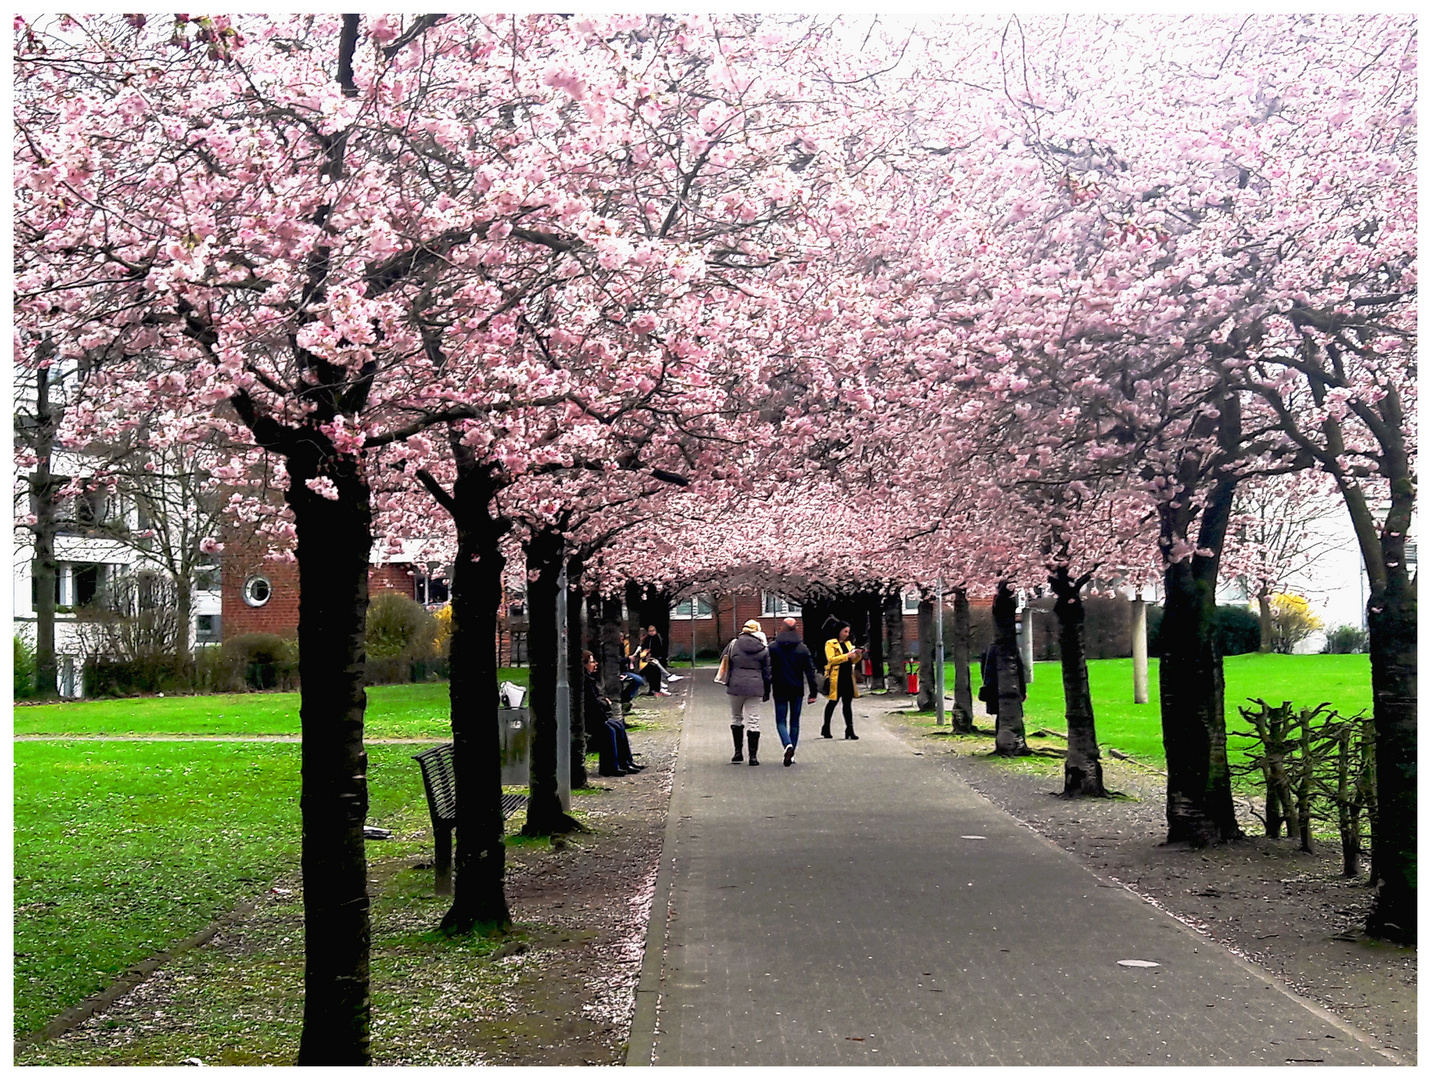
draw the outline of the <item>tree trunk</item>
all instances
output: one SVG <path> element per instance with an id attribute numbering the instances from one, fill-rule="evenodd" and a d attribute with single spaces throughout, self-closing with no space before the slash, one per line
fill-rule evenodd
<path id="1" fill-rule="evenodd" d="M 1085 613 L 1080 591 L 1092 576 L 1085 574 L 1075 581 L 1070 579 L 1067 566 L 1061 564 L 1048 579 L 1057 597 L 1054 610 L 1058 620 L 1061 663 L 1068 739 L 1064 775 L 1065 784 L 1063 792 L 1064 797 L 1108 797 L 1104 784 L 1086 663 L 1085 642 Z"/>
<path id="2" fill-rule="evenodd" d="M 507 524 L 490 516 L 490 502 L 494 493 L 486 469 L 459 458 L 459 475 L 450 497 L 441 500 L 453 515 L 457 538 L 451 593 L 452 624 L 449 684 L 457 813 L 453 903 L 440 922 L 441 931 L 454 936 L 480 928 L 505 929 L 512 922 L 504 891 L 505 853 L 502 806 L 498 666 L 496 639 L 505 561 L 498 544 Z"/>
<path id="3" fill-rule="evenodd" d="M 1160 504 L 1160 548 L 1164 557 L 1165 611 L 1160 630 L 1160 705 L 1168 780 L 1167 798 L 1168 842 L 1199 846 L 1241 838 L 1232 799 L 1226 748 L 1223 667 L 1212 630 L 1220 559 L 1238 480 L 1232 470 L 1221 471 L 1200 500 L 1199 488 L 1207 484 L 1205 473 L 1214 471 L 1199 452 L 1187 451 L 1178 466 L 1176 497 Z M 1241 448 L 1241 408 L 1236 393 L 1226 392 L 1217 399 L 1218 413 L 1199 419 L 1195 437 L 1215 436 L 1223 461 L 1234 461 Z M 1175 562 L 1168 560 L 1176 545 L 1192 542 L 1195 554 Z M 1201 515 L 1195 542 L 1189 535 L 1196 516 Z"/>
<path id="4" fill-rule="evenodd" d="M 33 529 L 35 540 L 35 558 L 32 570 L 36 591 L 35 697 L 50 698 L 58 695 L 58 668 L 55 639 L 55 614 L 58 574 L 55 547 L 58 525 L 56 517 L 55 492 L 59 486 L 51 471 L 51 460 L 59 412 L 50 405 L 48 368 L 42 367 L 36 371 L 36 466 L 30 480 L 31 507 L 36 519 Z"/>
<path id="5" fill-rule="evenodd" d="M 599 668 L 603 684 L 603 692 L 613 703 L 622 703 L 622 692 L 620 674 L 623 669 L 623 661 L 621 645 L 621 615 L 622 601 L 619 595 L 602 597 L 601 607 L 600 649 L 598 655 L 600 662 Z"/>
<path id="6" fill-rule="evenodd" d="M 587 750 L 584 714 L 584 684 L 585 670 L 581 655 L 586 646 L 583 628 L 583 595 L 579 586 L 584 567 L 581 557 L 572 556 L 568 561 L 568 594 L 567 598 L 568 640 L 568 678 L 570 689 L 571 788 L 575 790 L 586 787 L 589 782 L 585 757 Z"/>
<path id="7" fill-rule="evenodd" d="M 1375 738 L 1376 812 L 1371 857 L 1371 877 L 1376 893 L 1367 924 L 1368 933 L 1404 944 L 1417 943 L 1416 873 L 1417 813 L 1416 781 L 1417 741 L 1417 667 L 1416 588 L 1405 572 L 1403 553 L 1387 545 L 1387 587 L 1373 593 L 1367 608 L 1372 673 Z"/>
<path id="8" fill-rule="evenodd" d="M 1270 596 L 1267 591 L 1263 590 L 1257 595 L 1258 607 L 1258 616 L 1260 636 L 1258 651 L 1262 653 L 1269 653 L 1273 651 L 1272 615 Z"/>
<path id="9" fill-rule="evenodd" d="M 971 638 L 970 614 L 967 591 L 961 588 L 951 589 L 953 603 L 954 631 L 952 637 L 952 659 L 955 673 L 954 704 L 951 714 L 951 723 L 954 733 L 964 734 L 973 733 L 973 701 L 970 670 Z"/>
<path id="10" fill-rule="evenodd" d="M 363 830 L 368 807 L 367 760 L 363 745 L 365 640 L 371 529 L 370 493 L 360 462 L 317 449 L 287 455 L 290 483 L 286 498 L 294 513 L 300 593 L 298 632 L 300 673 L 302 868 L 305 927 L 304 1013 L 298 1060 L 301 1065 L 366 1065 L 369 1060 L 369 991 L 370 909 Z M 338 484 L 337 500 L 325 499 L 311 491 L 304 481 L 321 474 Z"/>
<path id="11" fill-rule="evenodd" d="M 885 626 L 885 636 L 888 642 L 887 655 L 888 674 L 886 680 L 886 686 L 889 691 L 904 694 L 907 689 L 907 678 L 904 670 L 905 658 L 905 645 L 902 594 L 898 591 L 885 595 L 883 603 L 883 614 Z"/>
<path id="12" fill-rule="evenodd" d="M 1215 602 L 1213 584 L 1195 579 L 1192 566 L 1186 561 L 1169 566 L 1165 572 L 1165 612 L 1160 631 L 1161 655 L 1159 660 L 1162 727 L 1168 772 L 1167 811 L 1169 843 L 1186 842 L 1199 847 L 1240 837 L 1235 817 L 1226 752 L 1223 670 L 1212 630 Z"/>
<path id="13" fill-rule="evenodd" d="M 177 621 L 175 647 L 175 660 L 181 672 L 185 685 L 194 687 L 194 668 L 191 638 L 191 626 L 193 618 L 193 585 L 192 578 L 186 575 L 174 576 Z"/>
<path id="14" fill-rule="evenodd" d="M 919 711 L 928 711 L 935 709 L 936 682 L 933 669 L 935 660 L 934 639 L 934 602 L 926 596 L 921 596 L 917 617 L 918 635 L 918 655 L 919 667 L 916 706 Z"/>
<path id="15" fill-rule="evenodd" d="M 529 624 L 530 715 L 533 724 L 529 771 L 529 795 L 525 823 L 521 831 L 523 836 L 548 836 L 581 828 L 580 823 L 563 811 L 560 798 L 557 773 L 558 729 L 556 694 L 559 635 L 556 610 L 560 576 L 565 546 L 561 532 L 544 529 L 535 531 L 525 545 L 528 576 L 527 605 Z"/>
<path id="16" fill-rule="evenodd" d="M 1023 715 L 1023 682 L 1020 676 L 1022 664 L 1016 637 L 1016 600 L 1007 583 L 1000 581 L 993 606 L 996 681 L 998 685 L 995 753 L 1001 756 L 1025 756 L 1031 753 L 1027 745 Z"/>
<path id="17" fill-rule="evenodd" d="M 807 598 L 802 601 L 802 618 L 803 638 L 814 659 L 817 671 L 823 672 L 825 661 L 825 643 L 829 636 L 824 632 L 824 623 L 830 613 L 828 602 L 818 598 Z"/>

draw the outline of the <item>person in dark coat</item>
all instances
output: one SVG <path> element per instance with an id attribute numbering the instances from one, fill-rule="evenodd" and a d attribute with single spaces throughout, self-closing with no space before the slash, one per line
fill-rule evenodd
<path id="1" fill-rule="evenodd" d="M 792 765 L 798 741 L 803 692 L 803 684 L 808 683 L 809 691 L 808 703 L 814 704 L 818 696 L 817 674 L 811 653 L 796 629 L 797 625 L 795 618 L 786 618 L 774 641 L 769 647 L 770 654 L 772 694 L 774 701 L 776 730 L 784 748 L 783 765 Z M 787 729 L 787 711 L 790 717 Z"/>
<path id="2" fill-rule="evenodd" d="M 620 713 L 614 709 L 610 700 L 602 694 L 598 674 L 598 661 L 592 652 L 584 651 L 584 675 L 583 721 L 599 756 L 598 774 L 602 776 L 620 776 L 641 771 L 643 767 L 635 764 L 625 726 Z"/>
<path id="3" fill-rule="evenodd" d="M 759 719 L 755 700 L 769 701 L 771 693 L 771 665 L 769 651 L 760 634 L 760 625 L 755 619 L 744 623 L 741 634 L 728 645 L 724 654 L 728 661 L 727 692 L 731 710 L 731 727 L 735 749 L 732 763 L 742 761 L 742 733 L 748 741 L 750 766 L 758 766 Z"/>

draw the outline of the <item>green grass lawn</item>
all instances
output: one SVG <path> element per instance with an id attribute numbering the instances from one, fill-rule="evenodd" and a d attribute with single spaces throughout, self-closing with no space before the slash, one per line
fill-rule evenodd
<path id="1" fill-rule="evenodd" d="M 16 1034 L 37 1029 L 60 1011 L 108 985 L 130 965 L 199 931 L 241 898 L 265 891 L 275 876 L 296 866 L 299 836 L 298 793 L 299 747 L 295 744 L 265 744 L 36 742 L 14 744 L 14 1001 Z M 397 813 L 426 814 L 420 774 L 409 760 L 411 746 L 369 746 L 370 823 L 381 824 Z"/>
<path id="2" fill-rule="evenodd" d="M 298 693 L 251 693 L 247 694 L 106 699 L 27 706 L 14 709 L 14 734 L 152 735 L 163 734 L 221 735 L 232 734 L 297 735 L 300 730 Z M 448 687 L 445 682 L 368 687 L 365 733 L 368 738 L 447 738 L 450 734 Z M 528 685 L 529 668 L 503 668 L 498 679 Z"/>
<path id="3" fill-rule="evenodd" d="M 1371 710 L 1370 657 L 1363 655 L 1325 655 L 1287 656 L 1268 654 L 1247 654 L 1224 658 L 1225 696 L 1229 732 L 1246 728 L 1236 708 L 1249 705 L 1248 699 L 1260 697 L 1275 705 L 1287 699 L 1297 706 L 1314 706 L 1324 701 L 1345 715 Z M 1161 767 L 1164 763 L 1159 706 L 1158 660 L 1149 661 L 1149 705 L 1133 705 L 1132 659 L 1090 660 L 1088 667 L 1097 734 L 1102 748 L 1116 748 L 1142 761 Z M 1066 733 L 1061 673 L 1058 662 L 1037 662 L 1025 705 L 1025 722 L 1028 729 L 1045 728 Z M 975 697 L 976 723 L 993 723 Z M 1235 756 L 1249 741 L 1230 736 L 1230 748 Z M 946 665 L 946 692 L 951 693 L 954 682 L 953 665 Z M 980 682 L 976 663 L 970 669 L 976 696 Z"/>

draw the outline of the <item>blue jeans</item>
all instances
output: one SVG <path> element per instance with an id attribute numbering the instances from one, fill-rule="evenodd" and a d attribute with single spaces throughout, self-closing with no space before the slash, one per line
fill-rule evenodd
<path id="1" fill-rule="evenodd" d="M 641 676 L 632 672 L 621 672 L 622 703 L 630 703 L 645 686 L 646 680 Z"/>
<path id="2" fill-rule="evenodd" d="M 783 747 L 798 745 L 802 700 L 799 696 L 788 700 L 777 696 L 774 700 L 776 729 Z M 789 724 L 787 729 L 787 708 L 789 712 Z"/>

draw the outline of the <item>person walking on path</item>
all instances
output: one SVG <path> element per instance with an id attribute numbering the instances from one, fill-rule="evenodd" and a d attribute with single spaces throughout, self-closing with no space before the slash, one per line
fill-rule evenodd
<path id="1" fill-rule="evenodd" d="M 728 670 L 727 692 L 731 711 L 731 728 L 734 744 L 733 764 L 742 760 L 742 735 L 748 742 L 748 764 L 758 766 L 759 720 L 756 700 L 769 701 L 771 693 L 771 663 L 769 650 L 758 634 L 761 628 L 757 621 L 751 619 L 742 626 L 742 633 L 727 646 Z"/>
<path id="2" fill-rule="evenodd" d="M 829 636 L 825 646 L 826 662 L 825 673 L 830 680 L 829 700 L 826 705 L 821 737 L 833 738 L 829 727 L 837 701 L 842 703 L 845 722 L 844 739 L 849 740 L 859 739 L 853 728 L 852 701 L 859 693 L 854 681 L 854 665 L 862 655 L 862 651 L 849 645 L 850 625 L 830 615 L 824 626 L 824 632 Z"/>
<path id="3" fill-rule="evenodd" d="M 804 682 L 809 682 L 809 703 L 813 704 L 818 698 L 817 675 L 812 655 L 797 631 L 795 618 L 785 618 L 773 644 L 769 648 L 770 654 L 772 693 L 774 701 L 776 731 L 784 749 L 783 764 L 788 768 L 793 762 L 798 742 Z M 787 711 L 789 720 L 787 729 Z"/>

